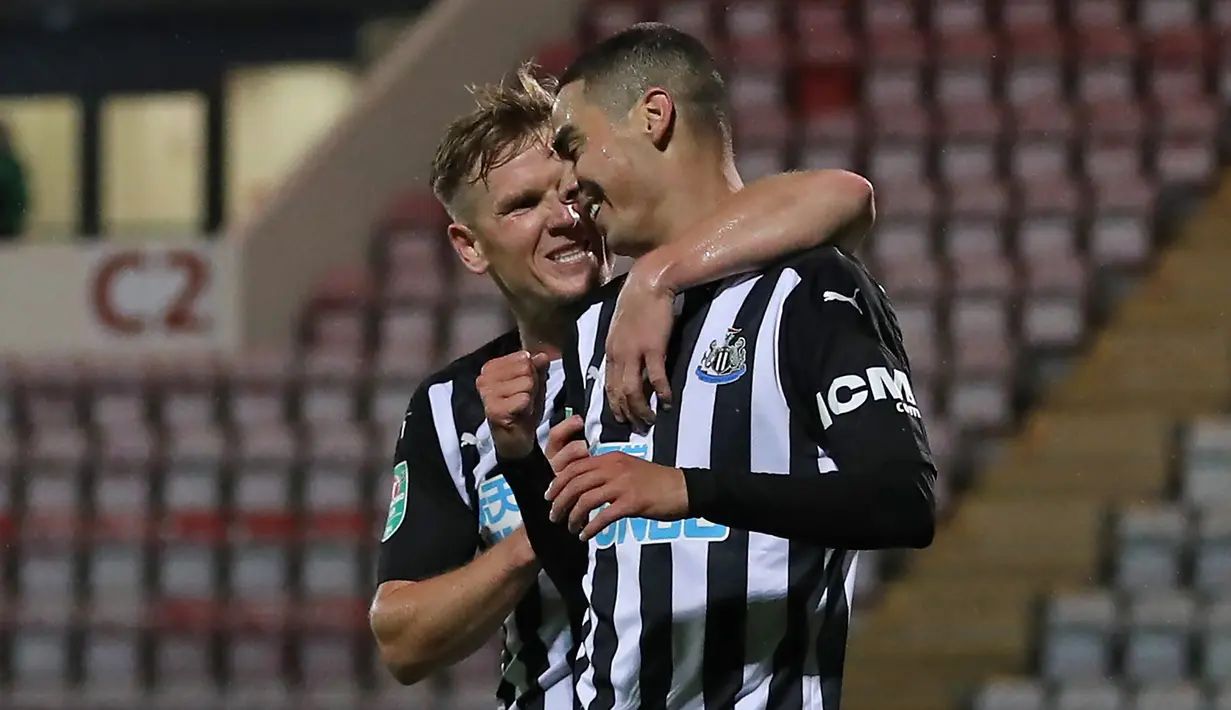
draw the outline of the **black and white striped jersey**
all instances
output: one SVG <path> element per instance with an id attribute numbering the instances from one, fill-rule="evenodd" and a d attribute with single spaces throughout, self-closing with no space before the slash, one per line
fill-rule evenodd
<path id="1" fill-rule="evenodd" d="M 380 547 L 378 582 L 393 580 L 419 581 L 459 568 L 522 525 L 519 505 L 500 472 L 475 381 L 485 362 L 523 349 L 515 331 L 458 360 L 423 382 L 409 405 L 396 449 L 390 509 Z M 505 624 L 502 678 L 497 694 L 501 707 L 522 710 L 573 710 L 574 700 L 570 669 L 571 636 L 567 614 L 557 590 L 542 573 L 537 584 L 531 588 Z M 547 386 L 549 403 L 563 390 L 563 365 L 558 361 L 551 364 Z M 554 410 L 559 421 L 561 407 L 548 407 L 537 434 L 545 441 Z"/>
<path id="2" fill-rule="evenodd" d="M 858 549 L 916 544 L 895 531 L 893 497 L 910 499 L 908 509 L 928 526 L 935 509 L 930 490 L 935 474 L 911 384 L 900 332 L 885 293 L 858 262 L 829 247 L 793 259 L 771 269 L 685 292 L 666 362 L 676 404 L 657 411 L 657 423 L 643 435 L 614 420 L 604 394 L 604 347 L 620 283 L 608 286 L 577 320 L 576 344 L 565 352 L 568 401 L 585 416 L 585 436 L 594 455 L 621 452 L 685 471 L 692 511 L 704 517 L 669 522 L 639 519 L 620 519 L 589 541 L 581 583 L 580 643 L 575 671 L 579 704 L 588 710 L 667 708 L 675 710 L 838 708 Z M 912 470 L 900 485 L 865 487 L 888 471 Z M 859 503 L 840 515 L 831 509 L 840 493 Z M 856 522 L 849 533 L 837 518 L 866 515 L 884 521 Z M 531 538 L 546 566 L 556 554 L 542 549 L 530 518 Z M 568 577 L 554 564 L 553 578 Z"/>

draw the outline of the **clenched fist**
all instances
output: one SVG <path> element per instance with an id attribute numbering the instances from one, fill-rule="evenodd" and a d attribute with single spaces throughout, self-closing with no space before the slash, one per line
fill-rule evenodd
<path id="1" fill-rule="evenodd" d="M 536 431 L 543 415 L 545 403 L 545 371 L 551 359 L 542 353 L 532 355 L 525 350 L 489 361 L 484 365 L 475 383 L 483 403 L 494 445 L 498 454 L 506 459 L 520 459 L 530 454 L 536 443 Z"/>

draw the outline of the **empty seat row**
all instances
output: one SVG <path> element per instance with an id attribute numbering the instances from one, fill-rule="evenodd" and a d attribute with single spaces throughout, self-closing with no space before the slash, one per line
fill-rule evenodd
<path id="1" fill-rule="evenodd" d="M 703 0 L 606 0 L 591 3 L 588 23 L 593 34 L 601 38 L 633 23 L 653 19 L 675 25 L 701 36 L 713 36 L 721 24 L 732 39 L 757 38 L 773 32 L 784 33 L 794 26 L 803 34 L 818 31 L 847 31 L 859 27 L 870 32 L 890 30 L 919 29 L 942 36 L 998 24 L 1010 30 L 1059 27 L 1063 22 L 1080 29 L 1120 28 L 1133 18 L 1140 27 L 1150 30 L 1186 29 L 1204 26 L 1208 21 L 1220 27 L 1231 25 L 1231 8 L 1220 2 L 1212 2 L 1208 11 L 1200 0 L 1086 0 L 1070 3 L 1047 0 L 1018 0 L 1006 4 L 982 0 L 942 0 L 933 3 L 914 0 L 881 1 L 865 5 L 857 2 L 818 2 L 807 0 L 768 0 L 761 2 L 714 3 Z"/>
<path id="2" fill-rule="evenodd" d="M 1033 681 L 995 681 L 984 686 L 973 701 L 972 710 L 1231 710 L 1231 687 L 1205 686 L 1187 684 L 1147 684 L 1135 687 L 1103 681 L 1077 682 L 1051 686 Z"/>
<path id="3" fill-rule="evenodd" d="M 1155 681 L 1200 677 L 1210 680 L 1231 680 L 1231 604 L 1226 600 L 1201 604 L 1194 596 L 1182 594 L 1156 595 L 1118 604 L 1115 596 L 1104 591 L 1059 597 L 1049 603 L 1041 625 L 1039 645 L 1040 669 L 1044 677 L 1052 679 L 1080 679 L 1101 678 L 1118 673 L 1132 679 Z"/>
<path id="4" fill-rule="evenodd" d="M 1231 515 L 1216 507 L 1207 508 L 1200 515 L 1183 506 L 1158 506 L 1147 508 L 1137 508 L 1122 513 L 1118 521 L 1111 551 L 1115 582 L 1120 588 L 1147 592 L 1190 584 L 1199 591 L 1213 594 L 1224 593 L 1231 595 Z M 1231 469 L 1227 469 L 1224 475 L 1231 487 Z"/>

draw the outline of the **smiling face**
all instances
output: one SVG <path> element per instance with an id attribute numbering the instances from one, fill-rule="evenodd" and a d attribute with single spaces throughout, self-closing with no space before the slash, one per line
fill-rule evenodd
<path id="1" fill-rule="evenodd" d="M 605 279 L 608 260 L 601 240 L 588 220 L 580 219 L 574 207 L 566 203 L 562 185 L 566 168 L 545 145 L 545 140 L 531 141 L 521 152 L 489 172 L 486 181 L 480 180 L 466 187 L 467 223 L 456 222 L 449 227 L 451 242 L 470 272 L 491 275 L 518 311 L 522 304 L 538 310 L 557 307 L 585 295 Z"/>
<path id="2" fill-rule="evenodd" d="M 612 120 L 608 113 L 586 99 L 583 81 L 564 86 L 558 96 L 552 115 L 554 151 L 571 166 L 578 187 L 582 206 L 604 236 L 610 249 L 621 255 L 638 256 L 656 245 L 655 210 L 667 188 L 661 163 L 661 154 L 654 142 L 656 135 L 636 121 L 643 111 L 635 110 L 625 119 Z"/>

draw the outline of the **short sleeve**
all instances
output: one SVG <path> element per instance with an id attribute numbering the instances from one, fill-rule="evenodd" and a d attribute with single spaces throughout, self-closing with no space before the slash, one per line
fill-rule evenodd
<path id="1" fill-rule="evenodd" d="M 933 464 L 924 426 L 911 381 L 909 364 L 890 304 L 882 289 L 857 262 L 833 249 L 800 271 L 801 281 L 785 303 L 781 333 L 789 380 L 787 387 L 793 408 L 807 411 L 807 430 L 838 466 L 839 471 L 866 471 L 901 463 Z"/>
<path id="2" fill-rule="evenodd" d="M 396 447 L 389 507 L 382 535 L 378 565 L 378 583 L 393 580 L 420 581 L 453 570 L 470 562 L 479 549 L 480 541 L 477 516 L 461 498 L 441 450 L 426 386 L 418 391 L 411 400 Z"/>

